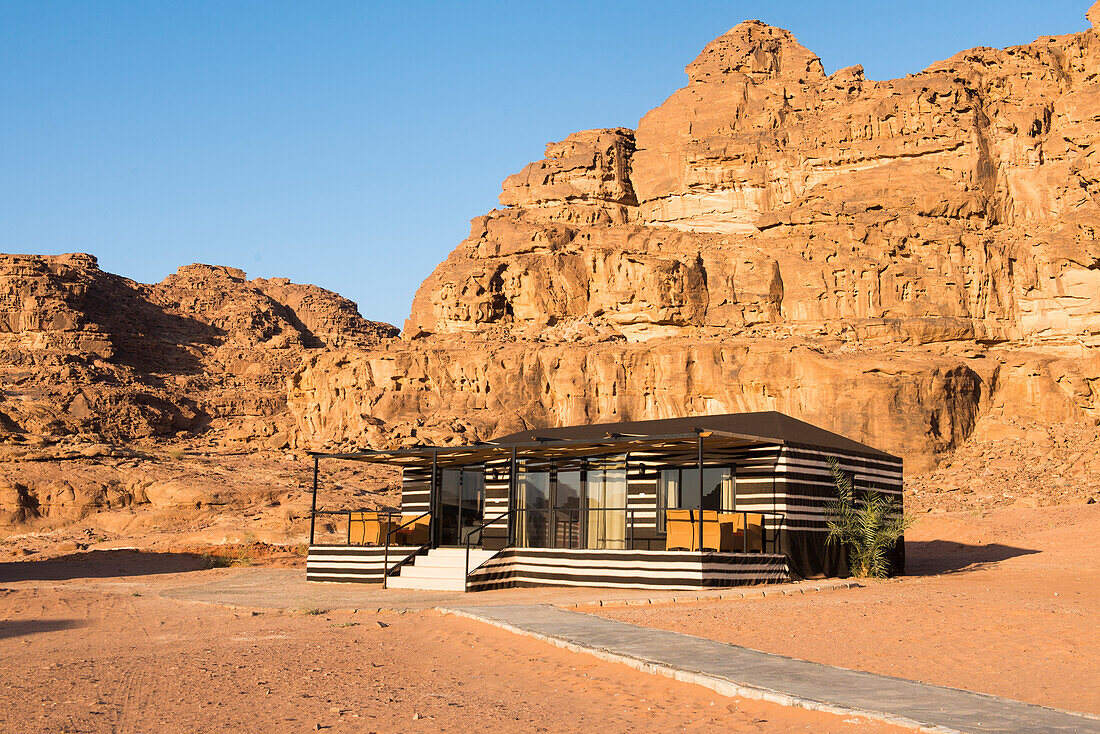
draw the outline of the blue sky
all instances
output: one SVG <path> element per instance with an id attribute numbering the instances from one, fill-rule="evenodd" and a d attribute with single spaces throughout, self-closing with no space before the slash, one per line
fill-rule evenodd
<path id="1" fill-rule="evenodd" d="M 202 262 L 240 267 L 252 277 L 282 276 L 331 288 L 358 302 L 362 315 L 402 325 L 416 287 L 468 232 L 470 219 L 495 207 L 501 179 L 542 156 L 544 144 L 584 128 L 630 126 L 687 81 L 683 69 L 707 42 L 742 20 L 753 17 L 788 29 L 822 59 L 827 72 L 861 62 L 869 78 L 886 79 L 914 72 L 965 47 L 1023 44 L 1038 36 L 1082 31 L 1089 2 L 990 0 L 956 2 L 512 2 L 158 2 L 0 1 L 0 251 L 30 253 L 92 252 L 104 269 L 144 282 L 157 282 L 183 264 Z"/>

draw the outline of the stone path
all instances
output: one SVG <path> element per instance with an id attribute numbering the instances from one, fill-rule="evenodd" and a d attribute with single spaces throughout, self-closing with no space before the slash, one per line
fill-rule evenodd
<path id="1" fill-rule="evenodd" d="M 478 606 L 500 604 L 554 604 L 560 606 L 602 605 L 689 602 L 769 595 L 800 594 L 852 586 L 853 582 L 839 579 L 787 584 L 692 591 L 675 591 L 616 589 L 589 587 L 554 587 L 505 589 L 467 594 L 453 592 L 383 589 L 377 584 L 322 583 L 307 581 L 301 568 L 257 568 L 234 569 L 216 580 L 199 583 L 182 578 L 180 585 L 158 592 L 167 597 L 244 608 L 291 609 L 321 608 L 326 610 L 347 609 L 401 611 L 414 611 L 445 606 Z"/>
<path id="2" fill-rule="evenodd" d="M 788 658 L 669 631 L 645 628 L 543 604 L 445 607 L 442 612 L 461 615 L 574 650 L 680 680 L 700 684 L 725 695 L 762 699 L 779 703 L 844 714 L 860 713 L 882 721 L 931 731 L 1100 733 L 1100 717 L 1061 711 L 996 697 Z"/>

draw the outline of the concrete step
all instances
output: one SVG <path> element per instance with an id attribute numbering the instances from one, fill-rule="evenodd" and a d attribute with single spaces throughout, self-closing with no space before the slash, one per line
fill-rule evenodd
<path id="1" fill-rule="evenodd" d="M 465 571 L 460 567 L 456 567 L 444 566 L 440 567 L 434 566 L 423 566 L 418 565 L 402 567 L 399 578 L 447 578 L 462 579 Z"/>
<path id="2" fill-rule="evenodd" d="M 440 558 L 448 558 L 452 557 L 459 558 L 465 558 L 466 552 L 466 548 L 433 548 L 428 551 L 428 555 Z M 480 548 L 470 548 L 470 555 L 479 554 L 487 554 L 491 555 L 495 554 L 496 550 L 483 550 Z"/>
<path id="3" fill-rule="evenodd" d="M 437 567 L 455 568 L 461 570 L 465 568 L 466 564 L 466 559 L 464 556 L 439 558 L 429 555 L 417 557 L 414 561 L 415 566 L 426 567 L 426 566 Z M 493 553 L 475 555 L 471 553 L 469 561 L 469 567 L 471 570 L 479 566 L 486 561 L 493 557 Z"/>
<path id="4" fill-rule="evenodd" d="M 387 583 L 388 588 L 428 590 L 465 591 L 466 548 L 440 548 L 431 550 L 425 555 L 417 556 L 411 564 L 401 567 L 399 575 L 390 577 Z M 471 549 L 469 556 L 469 567 L 471 571 L 495 556 L 497 552 Z"/>
<path id="5" fill-rule="evenodd" d="M 431 590 L 465 592 L 465 580 L 461 578 L 413 578 L 402 576 L 389 578 L 387 584 L 388 588 L 419 590 Z"/>

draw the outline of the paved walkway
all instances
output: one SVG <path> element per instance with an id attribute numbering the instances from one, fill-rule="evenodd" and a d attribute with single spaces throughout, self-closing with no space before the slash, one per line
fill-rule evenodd
<path id="1" fill-rule="evenodd" d="M 503 604 L 554 604 L 558 606 L 637 604 L 700 601 L 769 595 L 800 594 L 853 585 L 850 581 L 837 579 L 789 584 L 690 591 L 674 591 L 572 587 L 514 588 L 465 594 L 457 592 L 384 589 L 378 584 L 322 583 L 306 581 L 301 568 L 242 568 L 229 570 L 215 580 L 196 583 L 181 574 L 180 585 L 158 591 L 165 597 L 244 608 L 413 611 L 448 606 L 477 606 Z"/>
<path id="2" fill-rule="evenodd" d="M 842 714 L 859 713 L 896 724 L 935 731 L 1100 733 L 1100 718 L 1051 709 L 996 697 L 819 664 L 770 654 L 669 631 L 650 629 L 545 605 L 512 605 L 451 607 L 442 611 L 472 618 L 566 648 L 627 664 L 639 669 L 706 686 L 725 695 L 748 697 Z"/>

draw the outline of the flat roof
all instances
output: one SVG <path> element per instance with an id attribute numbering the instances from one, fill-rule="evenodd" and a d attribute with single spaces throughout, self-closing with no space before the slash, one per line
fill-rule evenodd
<path id="1" fill-rule="evenodd" d="M 701 430 L 721 431 L 790 443 L 803 444 L 863 453 L 893 459 L 898 457 L 776 411 L 764 411 L 650 420 L 595 424 L 523 431 L 493 439 L 493 443 L 505 444 L 542 439 L 577 440 L 605 434 L 609 431 L 634 435 L 649 435 L 685 433 Z"/>
<path id="2" fill-rule="evenodd" d="M 709 451 L 760 445 L 804 444 L 897 460 L 894 456 L 778 412 L 762 412 L 595 424 L 517 432 L 486 442 L 462 446 L 421 446 L 405 449 L 334 453 L 309 452 L 320 458 L 334 458 L 402 466 L 430 466 L 434 460 L 441 465 L 469 465 L 512 457 L 547 460 L 602 456 L 626 453 L 639 454 L 653 453 L 665 458 L 688 459 L 695 455 L 700 436 Z"/>

